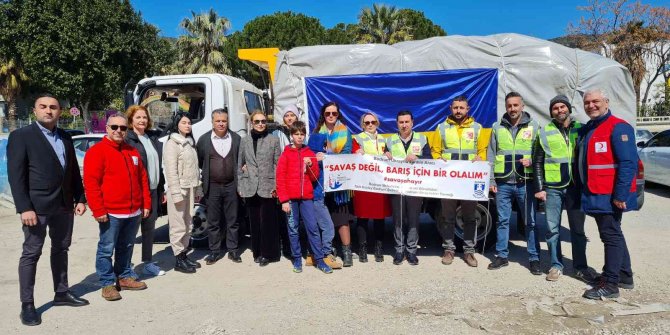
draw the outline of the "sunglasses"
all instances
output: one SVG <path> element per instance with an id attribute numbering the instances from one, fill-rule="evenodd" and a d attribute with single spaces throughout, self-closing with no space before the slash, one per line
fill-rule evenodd
<path id="1" fill-rule="evenodd" d="M 119 130 L 123 132 L 127 131 L 128 127 L 127 126 L 119 125 L 108 125 L 109 128 L 114 131 Z"/>
<path id="2" fill-rule="evenodd" d="M 339 116 L 339 112 L 325 112 L 324 115 L 326 117 L 334 116 L 335 117 Z"/>
<path id="3" fill-rule="evenodd" d="M 266 119 L 261 119 L 263 120 L 253 120 L 253 124 L 257 125 L 260 124 L 264 125 L 268 122 L 267 121 Z"/>
<path id="4" fill-rule="evenodd" d="M 366 126 L 369 125 L 377 125 L 378 122 L 373 120 L 374 121 L 364 121 L 364 123 Z"/>

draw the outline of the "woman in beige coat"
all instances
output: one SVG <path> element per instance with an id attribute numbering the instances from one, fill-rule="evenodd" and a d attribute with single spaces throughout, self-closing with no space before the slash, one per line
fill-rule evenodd
<path id="1" fill-rule="evenodd" d="M 168 130 L 168 139 L 164 147 L 163 158 L 166 186 L 170 244 L 176 257 L 175 270 L 186 273 L 194 273 L 200 264 L 188 258 L 187 254 L 192 226 L 193 205 L 202 197 L 202 193 L 197 154 L 194 146 L 195 142 L 191 133 L 191 121 L 187 113 L 178 112 L 175 116 Z"/>

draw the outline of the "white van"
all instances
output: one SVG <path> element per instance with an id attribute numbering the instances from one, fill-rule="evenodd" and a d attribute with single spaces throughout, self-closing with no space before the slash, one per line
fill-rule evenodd
<path id="1" fill-rule="evenodd" d="M 133 86 L 128 84 L 125 91 L 125 99 L 126 107 L 133 104 L 146 106 L 154 123 L 154 129 L 163 130 L 168 125 L 175 112 L 184 111 L 190 114 L 193 124 L 193 134 L 196 140 L 203 134 L 212 129 L 211 118 L 211 111 L 220 108 L 229 110 L 229 129 L 243 137 L 247 135 L 247 127 L 249 115 L 256 109 L 265 110 L 262 91 L 246 81 L 226 75 L 218 74 L 191 74 L 187 75 L 180 75 L 158 76 L 143 79 Z"/>

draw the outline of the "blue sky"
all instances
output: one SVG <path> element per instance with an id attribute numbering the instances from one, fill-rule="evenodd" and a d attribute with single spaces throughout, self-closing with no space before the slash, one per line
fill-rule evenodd
<path id="1" fill-rule="evenodd" d="M 568 22 L 577 22 L 583 12 L 577 10 L 577 6 L 585 6 L 588 0 L 534 0 L 487 0 L 483 1 L 463 0 L 408 1 L 403 0 L 377 1 L 401 8 L 410 8 L 422 11 L 427 17 L 447 31 L 448 35 L 484 35 L 511 32 L 547 39 L 565 35 Z M 190 11 L 201 12 L 214 8 L 219 15 L 226 17 L 231 21 L 233 30 L 241 30 L 245 23 L 258 16 L 272 14 L 276 12 L 291 11 L 318 18 L 324 27 L 329 28 L 338 23 L 355 23 L 359 12 L 365 7 L 371 7 L 375 1 L 341 0 L 322 1 L 316 0 L 285 0 L 281 1 L 265 0 L 217 0 L 181 0 L 130 0 L 136 10 L 140 11 L 146 21 L 157 26 L 161 31 L 161 35 L 175 37 L 182 33 L 178 26 L 182 19 L 191 16 Z M 642 2 L 658 6 L 670 6 L 670 0 L 647 0 Z"/>

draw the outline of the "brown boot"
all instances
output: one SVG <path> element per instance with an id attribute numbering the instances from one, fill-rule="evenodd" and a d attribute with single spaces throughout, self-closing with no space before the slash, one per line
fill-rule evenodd
<path id="1" fill-rule="evenodd" d="M 305 266 L 314 266 L 315 263 L 314 260 L 313 256 L 310 254 L 308 254 L 305 261 Z"/>
<path id="2" fill-rule="evenodd" d="M 326 255 L 323 260 L 327 265 L 333 269 L 341 269 L 343 265 L 337 261 L 334 255 L 330 254 L 328 255 Z"/>
<path id="3" fill-rule="evenodd" d="M 122 299 L 122 298 L 115 285 L 109 285 L 102 288 L 102 296 L 105 300 L 110 301 L 114 301 Z"/>
<path id="4" fill-rule="evenodd" d="M 441 261 L 443 265 L 451 265 L 454 259 L 454 252 L 450 250 L 445 250 Z"/>
<path id="5" fill-rule="evenodd" d="M 465 253 L 464 257 L 464 261 L 470 266 L 473 267 L 477 267 L 478 265 L 478 263 L 473 253 Z"/>
<path id="6" fill-rule="evenodd" d="M 143 282 L 138 281 L 131 277 L 127 277 L 129 278 L 120 278 L 118 281 L 118 287 L 122 290 L 143 290 L 147 288 L 147 285 Z"/>

